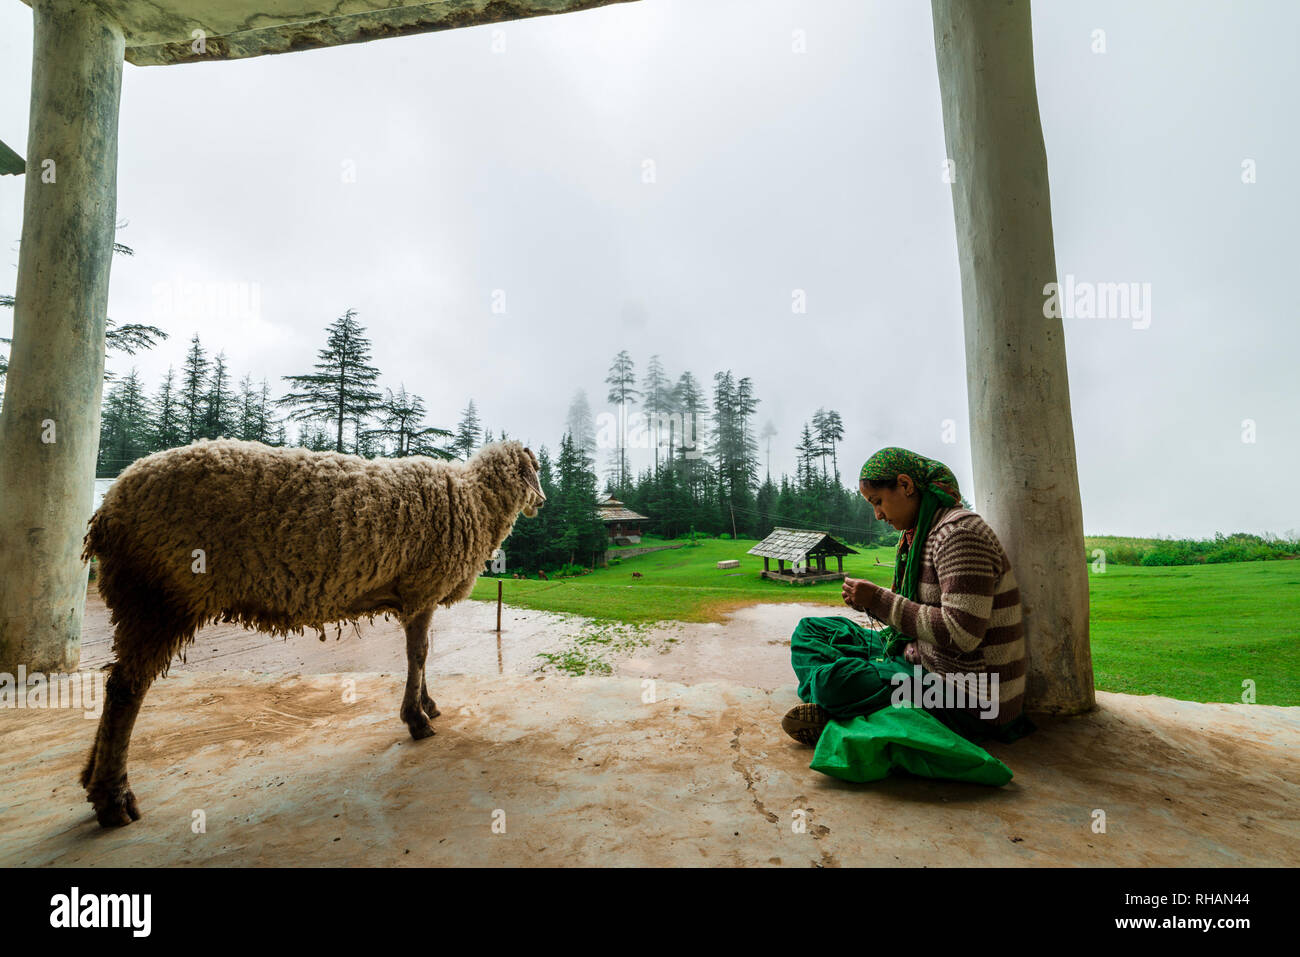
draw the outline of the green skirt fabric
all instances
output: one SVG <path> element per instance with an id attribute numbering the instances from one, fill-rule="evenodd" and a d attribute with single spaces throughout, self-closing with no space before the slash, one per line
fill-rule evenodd
<path id="1" fill-rule="evenodd" d="M 911 674 L 914 666 L 901 657 L 887 656 L 881 635 L 841 616 L 801 619 L 792 637 L 791 655 L 801 700 L 818 704 L 833 716 L 818 742 L 810 768 L 844 780 L 859 782 L 879 780 L 898 770 L 926 777 L 951 779 L 1000 786 L 1012 780 L 1011 769 L 933 714 L 915 706 L 891 706 L 895 674 Z"/>

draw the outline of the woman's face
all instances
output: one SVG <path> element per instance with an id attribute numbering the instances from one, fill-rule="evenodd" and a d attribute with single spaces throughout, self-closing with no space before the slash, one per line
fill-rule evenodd
<path id="1" fill-rule="evenodd" d="M 907 474 L 898 475 L 896 487 L 892 489 L 872 488 L 864 479 L 860 484 L 860 493 L 873 507 L 877 520 L 886 521 L 898 530 L 903 531 L 914 528 L 919 513 L 920 497 L 912 480 Z"/>

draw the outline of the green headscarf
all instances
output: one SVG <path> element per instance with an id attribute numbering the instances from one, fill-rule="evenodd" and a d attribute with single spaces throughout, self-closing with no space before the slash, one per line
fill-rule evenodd
<path id="1" fill-rule="evenodd" d="M 956 477 L 946 465 L 898 447 L 888 447 L 877 452 L 864 463 L 859 479 L 887 483 L 895 480 L 902 474 L 908 475 L 921 494 L 918 517 L 910 546 L 905 535 L 900 536 L 892 590 L 910 601 L 918 601 L 918 586 L 925 541 L 937 510 L 960 504 L 961 496 Z M 895 645 L 906 642 L 893 628 L 885 628 L 887 654 L 896 655 Z"/>

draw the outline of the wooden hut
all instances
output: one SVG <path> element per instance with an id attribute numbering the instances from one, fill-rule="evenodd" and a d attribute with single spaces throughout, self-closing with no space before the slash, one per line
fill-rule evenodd
<path id="1" fill-rule="evenodd" d="M 844 580 L 845 576 L 842 565 L 843 555 L 858 554 L 855 550 L 841 543 L 826 533 L 820 531 L 777 528 L 748 552 L 764 558 L 764 569 L 760 577 L 796 584 L 811 584 L 816 582 Z M 827 557 L 836 557 L 836 571 L 827 571 Z M 769 563 L 773 559 L 778 561 L 778 570 L 772 570 Z M 785 567 L 787 562 L 792 563 L 790 570 Z"/>
<path id="2" fill-rule="evenodd" d="M 612 544 L 622 546 L 639 544 L 641 540 L 642 525 L 652 519 L 624 507 L 623 503 L 609 494 L 597 500 L 597 508 L 600 519 L 605 524 Z"/>

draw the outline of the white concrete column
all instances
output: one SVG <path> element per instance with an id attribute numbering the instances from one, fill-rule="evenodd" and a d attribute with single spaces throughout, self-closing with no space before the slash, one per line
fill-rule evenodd
<path id="1" fill-rule="evenodd" d="M 0 418 L 0 671 L 14 673 L 19 665 L 48 673 L 77 667 L 88 569 L 79 556 L 92 505 L 104 361 L 106 308 L 115 220 L 119 104 L 124 50 L 123 31 L 95 5 L 71 0 L 33 0 L 34 49 L 24 209 L 10 365 Z"/>
<path id="2" fill-rule="evenodd" d="M 1095 706 L 1089 638 L 1088 581 L 1062 322 L 1043 317 L 1044 285 L 1057 280 L 1047 166 L 1036 94 L 1029 0 L 931 0 L 946 141 L 954 177 L 952 187 L 961 275 L 976 508 L 996 531 L 1010 555 L 1020 585 L 1029 655 L 1026 707 L 1032 710 L 1074 715 Z"/>

